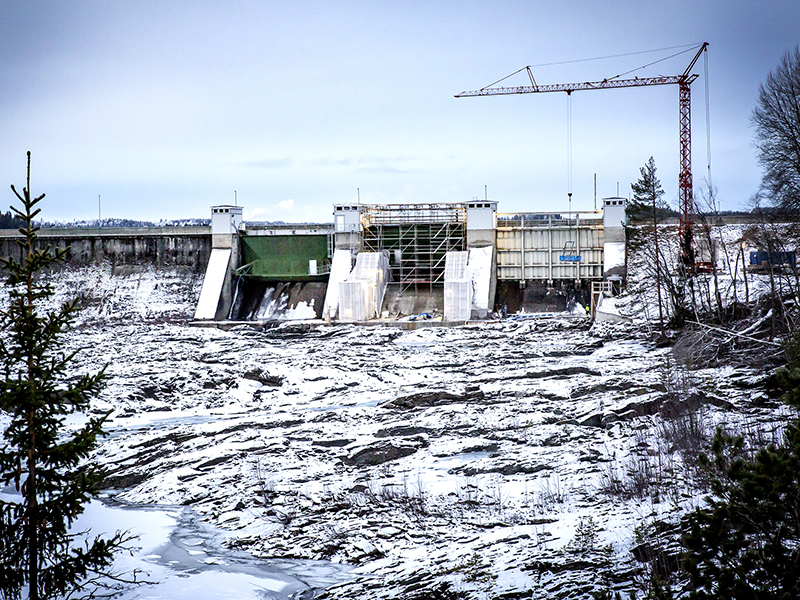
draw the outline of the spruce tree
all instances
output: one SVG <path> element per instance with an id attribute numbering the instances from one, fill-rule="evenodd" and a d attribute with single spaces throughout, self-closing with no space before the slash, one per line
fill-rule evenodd
<path id="1" fill-rule="evenodd" d="M 668 206 L 662 199 L 664 192 L 660 180 L 657 176 L 654 158 L 650 157 L 647 163 L 640 170 L 640 179 L 631 185 L 633 196 L 627 210 L 628 216 L 630 220 L 641 223 L 653 221 L 654 216 L 660 220 L 668 210 Z"/>
<path id="2" fill-rule="evenodd" d="M 24 223 L 20 230 L 21 259 L 2 258 L 0 264 L 5 273 L 8 296 L 7 306 L 0 310 L 0 365 L 3 375 L 0 385 L 0 409 L 5 427 L 0 444 L 0 480 L 5 487 L 12 485 L 20 495 L 8 495 L 0 501 L 0 596 L 13 600 L 25 596 L 32 600 L 61 597 L 87 596 L 108 585 L 103 582 L 115 554 L 131 539 L 128 534 L 119 532 L 108 538 L 82 536 L 70 531 L 71 526 L 100 488 L 103 472 L 86 460 L 97 444 L 107 415 L 89 418 L 77 431 L 69 431 L 64 424 L 66 415 L 86 413 L 92 397 L 97 395 L 105 378 L 104 370 L 74 378 L 67 378 L 68 368 L 76 353 L 63 352 L 61 337 L 73 322 L 76 303 L 72 301 L 49 311 L 45 305 L 55 294 L 47 272 L 65 259 L 66 250 L 40 249 L 34 219 L 41 211 L 37 206 L 45 196 L 33 197 L 30 190 L 30 155 L 28 151 L 27 184 L 21 194 L 11 186 L 21 204 L 21 210 L 12 206 L 12 211 Z"/>
<path id="3" fill-rule="evenodd" d="M 646 226 L 655 226 L 669 214 L 669 207 L 663 199 L 664 191 L 658 177 L 654 158 L 650 157 L 646 164 L 640 168 L 640 179 L 630 185 L 633 195 L 627 206 L 626 212 L 629 223 L 626 238 L 630 251 L 636 252 L 646 244 L 653 240 L 652 231 L 646 232 Z"/>
<path id="4" fill-rule="evenodd" d="M 649 220 L 652 224 L 652 257 L 657 293 L 659 317 L 659 329 L 663 337 L 664 331 L 664 314 L 662 296 L 662 274 L 661 263 L 662 259 L 658 241 L 658 231 L 659 213 L 667 209 L 661 198 L 665 194 L 656 173 L 655 159 L 651 156 L 645 166 L 640 168 L 640 179 L 630 185 L 634 194 L 626 212 L 633 223 L 640 225 Z M 625 236 L 629 247 L 628 251 L 641 249 L 646 242 L 646 238 L 635 229 L 629 230 L 630 237 Z"/>

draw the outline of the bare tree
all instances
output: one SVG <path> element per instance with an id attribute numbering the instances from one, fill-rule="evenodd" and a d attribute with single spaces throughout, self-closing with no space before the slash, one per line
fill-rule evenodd
<path id="1" fill-rule="evenodd" d="M 760 198 L 756 197 L 752 201 L 754 205 L 753 211 L 759 218 L 758 222 L 751 226 L 745 234 L 748 240 L 756 246 L 763 254 L 756 268 L 766 275 L 769 286 L 768 302 L 771 321 L 771 333 L 772 337 L 786 332 L 793 333 L 797 328 L 798 315 L 797 308 L 800 298 L 800 277 L 794 257 L 798 241 L 796 224 L 785 214 L 776 214 L 774 210 L 764 209 L 760 203 Z"/>
<path id="2" fill-rule="evenodd" d="M 800 46 L 796 46 L 794 50 L 786 53 L 777 68 L 767 76 L 765 83 L 760 86 L 758 103 L 752 114 L 751 120 L 755 127 L 755 145 L 758 151 L 759 161 L 763 168 L 762 187 L 772 203 L 786 210 L 800 210 Z"/>
<path id="3" fill-rule="evenodd" d="M 706 206 L 705 211 L 695 202 L 695 211 L 702 234 L 701 242 L 705 247 L 701 249 L 701 262 L 706 262 L 704 258 L 708 258 L 707 262 L 710 268 L 710 272 L 713 278 L 716 310 L 717 322 L 724 323 L 724 312 L 722 296 L 720 290 L 717 270 L 715 249 L 717 246 L 713 237 L 712 224 L 708 217 L 713 217 L 718 215 L 716 196 L 716 190 L 707 183 L 707 189 L 701 192 Z M 703 256 L 707 252 L 709 256 Z M 709 296 L 709 306 L 711 301 Z"/>

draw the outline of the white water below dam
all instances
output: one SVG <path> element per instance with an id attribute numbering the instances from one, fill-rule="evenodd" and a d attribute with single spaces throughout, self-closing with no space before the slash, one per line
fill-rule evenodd
<path id="1" fill-rule="evenodd" d="M 281 293 L 278 285 L 277 287 L 268 289 L 263 298 L 255 315 L 254 320 L 260 321 L 265 320 L 288 320 L 311 319 L 316 318 L 316 312 L 314 308 L 315 301 L 311 299 L 310 303 L 302 301 L 294 306 L 289 305 L 290 297 L 289 293 Z"/>
<path id="2" fill-rule="evenodd" d="M 231 320 L 248 321 L 281 321 L 314 319 L 319 318 L 324 301 L 326 284 L 317 282 L 264 282 L 240 280 L 236 287 L 230 316 Z"/>

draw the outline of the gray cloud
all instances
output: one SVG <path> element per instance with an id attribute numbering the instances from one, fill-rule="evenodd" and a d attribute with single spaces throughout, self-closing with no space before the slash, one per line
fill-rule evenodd
<path id="1" fill-rule="evenodd" d="M 523 66 L 664 48 L 690 41 L 709 41 L 711 132 L 715 158 L 713 178 L 726 208 L 734 208 L 758 189 L 760 173 L 751 144 L 750 116 L 760 83 L 797 40 L 800 3 L 775 0 L 754 3 L 743 0 L 674 1 L 640 11 L 632 0 L 611 3 L 561 2 L 373 3 L 371 10 L 342 10 L 351 3 L 320 3 L 314 11 L 289 0 L 235 2 L 231 6 L 205 2 L 142 0 L 118 3 L 89 0 L 1 0 L 0 9 L 0 132 L 0 186 L 19 183 L 26 149 L 33 152 L 37 187 L 48 193 L 48 218 L 92 218 L 99 193 L 111 216 L 153 219 L 201 215 L 237 189 L 241 198 L 275 205 L 279 199 L 294 198 L 297 206 L 317 205 L 327 214 L 329 202 L 352 197 L 359 185 L 377 198 L 453 202 L 481 195 L 487 183 L 504 211 L 549 210 L 567 194 L 567 98 L 562 93 L 455 100 L 453 94 L 487 84 Z M 677 197 L 677 89 L 654 88 L 577 93 L 571 99 L 574 208 L 591 208 L 596 174 L 599 195 L 625 194 L 649 156 L 655 156 L 667 197 Z M 650 61 L 649 53 L 636 63 L 610 61 L 580 63 L 535 69 L 545 83 L 598 79 Z M 694 70 L 702 76 L 693 86 L 693 159 L 697 181 L 705 171 L 704 67 L 701 60 Z M 668 75 L 684 71 L 686 56 L 662 65 Z"/>

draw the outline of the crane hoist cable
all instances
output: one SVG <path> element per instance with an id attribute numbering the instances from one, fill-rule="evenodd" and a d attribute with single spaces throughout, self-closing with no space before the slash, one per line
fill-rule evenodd
<path id="1" fill-rule="evenodd" d="M 713 189 L 711 169 L 711 147 L 710 124 L 710 99 L 709 84 L 708 53 L 704 52 L 704 69 L 705 91 L 705 109 L 707 152 L 707 180 L 710 197 L 710 200 L 713 200 Z"/>
<path id="2" fill-rule="evenodd" d="M 567 191 L 571 207 L 572 185 L 572 116 L 572 108 L 571 93 L 567 93 L 567 164 L 568 162 L 567 171 Z"/>
<path id="3" fill-rule="evenodd" d="M 573 160 L 572 151 L 572 111 L 571 92 L 567 92 L 567 184 L 568 206 L 567 235 L 567 239 L 558 260 L 565 262 L 580 262 L 580 257 L 576 252 L 576 241 L 573 239 L 572 214 L 571 206 L 572 202 L 572 164 Z"/>

